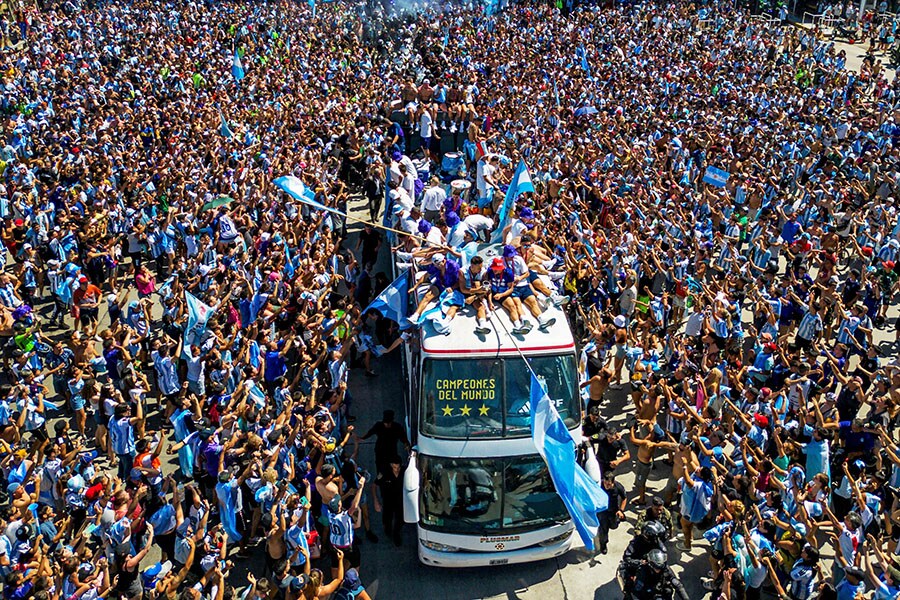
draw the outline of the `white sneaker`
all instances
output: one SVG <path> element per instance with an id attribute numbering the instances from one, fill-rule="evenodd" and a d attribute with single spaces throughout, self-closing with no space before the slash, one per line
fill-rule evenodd
<path id="1" fill-rule="evenodd" d="M 450 129 L 448 130 L 452 133 L 456 133 L 457 131 L 457 127 L 455 123 L 452 123 Z"/>

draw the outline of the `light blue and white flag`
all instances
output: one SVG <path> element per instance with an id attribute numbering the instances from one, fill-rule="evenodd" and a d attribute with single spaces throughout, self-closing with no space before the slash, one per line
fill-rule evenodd
<path id="1" fill-rule="evenodd" d="M 402 329 L 405 322 L 408 326 L 407 316 L 409 289 L 409 284 L 408 271 L 404 270 L 400 275 L 369 304 L 363 312 L 364 314 L 373 309 L 378 311 L 382 316 L 398 323 Z"/>
<path id="2" fill-rule="evenodd" d="M 311 11 L 311 15 L 314 19 L 316 16 L 316 1 L 314 0 L 308 0 L 309 6 Z"/>
<path id="3" fill-rule="evenodd" d="M 272 182 L 293 198 L 318 210 L 323 210 L 340 216 L 346 218 L 347 214 L 337 209 L 326 206 L 316 200 L 314 191 L 308 188 L 298 177 L 288 175 L 277 178 Z"/>
<path id="4" fill-rule="evenodd" d="M 599 483 L 595 482 L 576 461 L 576 447 L 575 442 L 549 397 L 543 385 L 532 373 L 530 406 L 532 438 L 536 448 L 546 463 L 557 492 L 569 512 L 578 533 L 586 548 L 590 550 L 594 550 L 594 539 L 597 533 L 599 524 L 597 513 L 606 509 L 609 501 L 608 496 Z"/>
<path id="5" fill-rule="evenodd" d="M 223 113 L 219 110 L 220 117 L 221 121 L 220 129 L 220 133 L 224 138 L 233 139 L 234 135 Z"/>
<path id="6" fill-rule="evenodd" d="M 215 309 L 205 304 L 189 292 L 185 291 L 185 298 L 188 311 L 188 321 L 184 333 L 184 342 L 183 347 L 186 349 L 192 345 L 200 346 L 202 337 L 206 330 L 208 320 Z"/>
<path id="7" fill-rule="evenodd" d="M 498 213 L 498 225 L 491 238 L 491 243 L 498 243 L 501 239 L 503 230 L 507 226 L 516 198 L 522 193 L 529 192 L 534 193 L 535 189 L 527 166 L 523 160 L 521 160 L 507 189 L 505 198 Z"/>
<path id="8" fill-rule="evenodd" d="M 242 63 L 240 55 L 236 47 L 233 53 L 233 59 L 231 67 L 231 72 L 235 80 L 239 83 L 245 76 L 245 72 Z"/>
<path id="9" fill-rule="evenodd" d="M 716 187 L 722 188 L 725 187 L 730 176 L 729 172 L 723 170 L 713 166 L 708 166 L 703 177 L 702 181 Z"/>

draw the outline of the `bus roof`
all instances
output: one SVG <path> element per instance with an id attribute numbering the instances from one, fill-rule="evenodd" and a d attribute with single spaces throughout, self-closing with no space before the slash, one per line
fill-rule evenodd
<path id="1" fill-rule="evenodd" d="M 519 350 L 526 354 L 557 354 L 575 351 L 574 340 L 564 312 L 548 303 L 545 315 L 557 321 L 545 331 L 540 331 L 535 318 L 528 313 L 528 319 L 534 328 L 526 334 L 512 334 L 513 326 L 506 311 L 500 307 L 493 312 L 488 322 L 491 332 L 485 335 L 475 334 L 476 323 L 475 310 L 468 306 L 462 308 L 451 322 L 450 333 L 446 335 L 436 332 L 428 321 L 421 329 L 422 351 L 427 356 L 439 357 L 468 356 L 487 356 L 515 354 Z"/>

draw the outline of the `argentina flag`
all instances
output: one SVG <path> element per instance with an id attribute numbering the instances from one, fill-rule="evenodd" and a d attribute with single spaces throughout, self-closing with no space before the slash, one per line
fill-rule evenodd
<path id="1" fill-rule="evenodd" d="M 563 501 L 586 548 L 593 551 L 599 524 L 597 513 L 606 509 L 608 505 L 608 496 L 602 488 L 576 461 L 576 447 L 575 442 L 549 397 L 542 383 L 532 373 L 530 402 L 532 437 L 535 446 L 547 465 L 556 490 Z"/>

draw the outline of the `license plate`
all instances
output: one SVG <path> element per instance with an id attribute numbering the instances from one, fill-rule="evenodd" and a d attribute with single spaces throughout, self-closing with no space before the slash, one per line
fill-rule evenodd
<path id="1" fill-rule="evenodd" d="M 489 563 L 490 566 L 508 564 L 509 560 L 510 559 L 491 559 Z"/>

